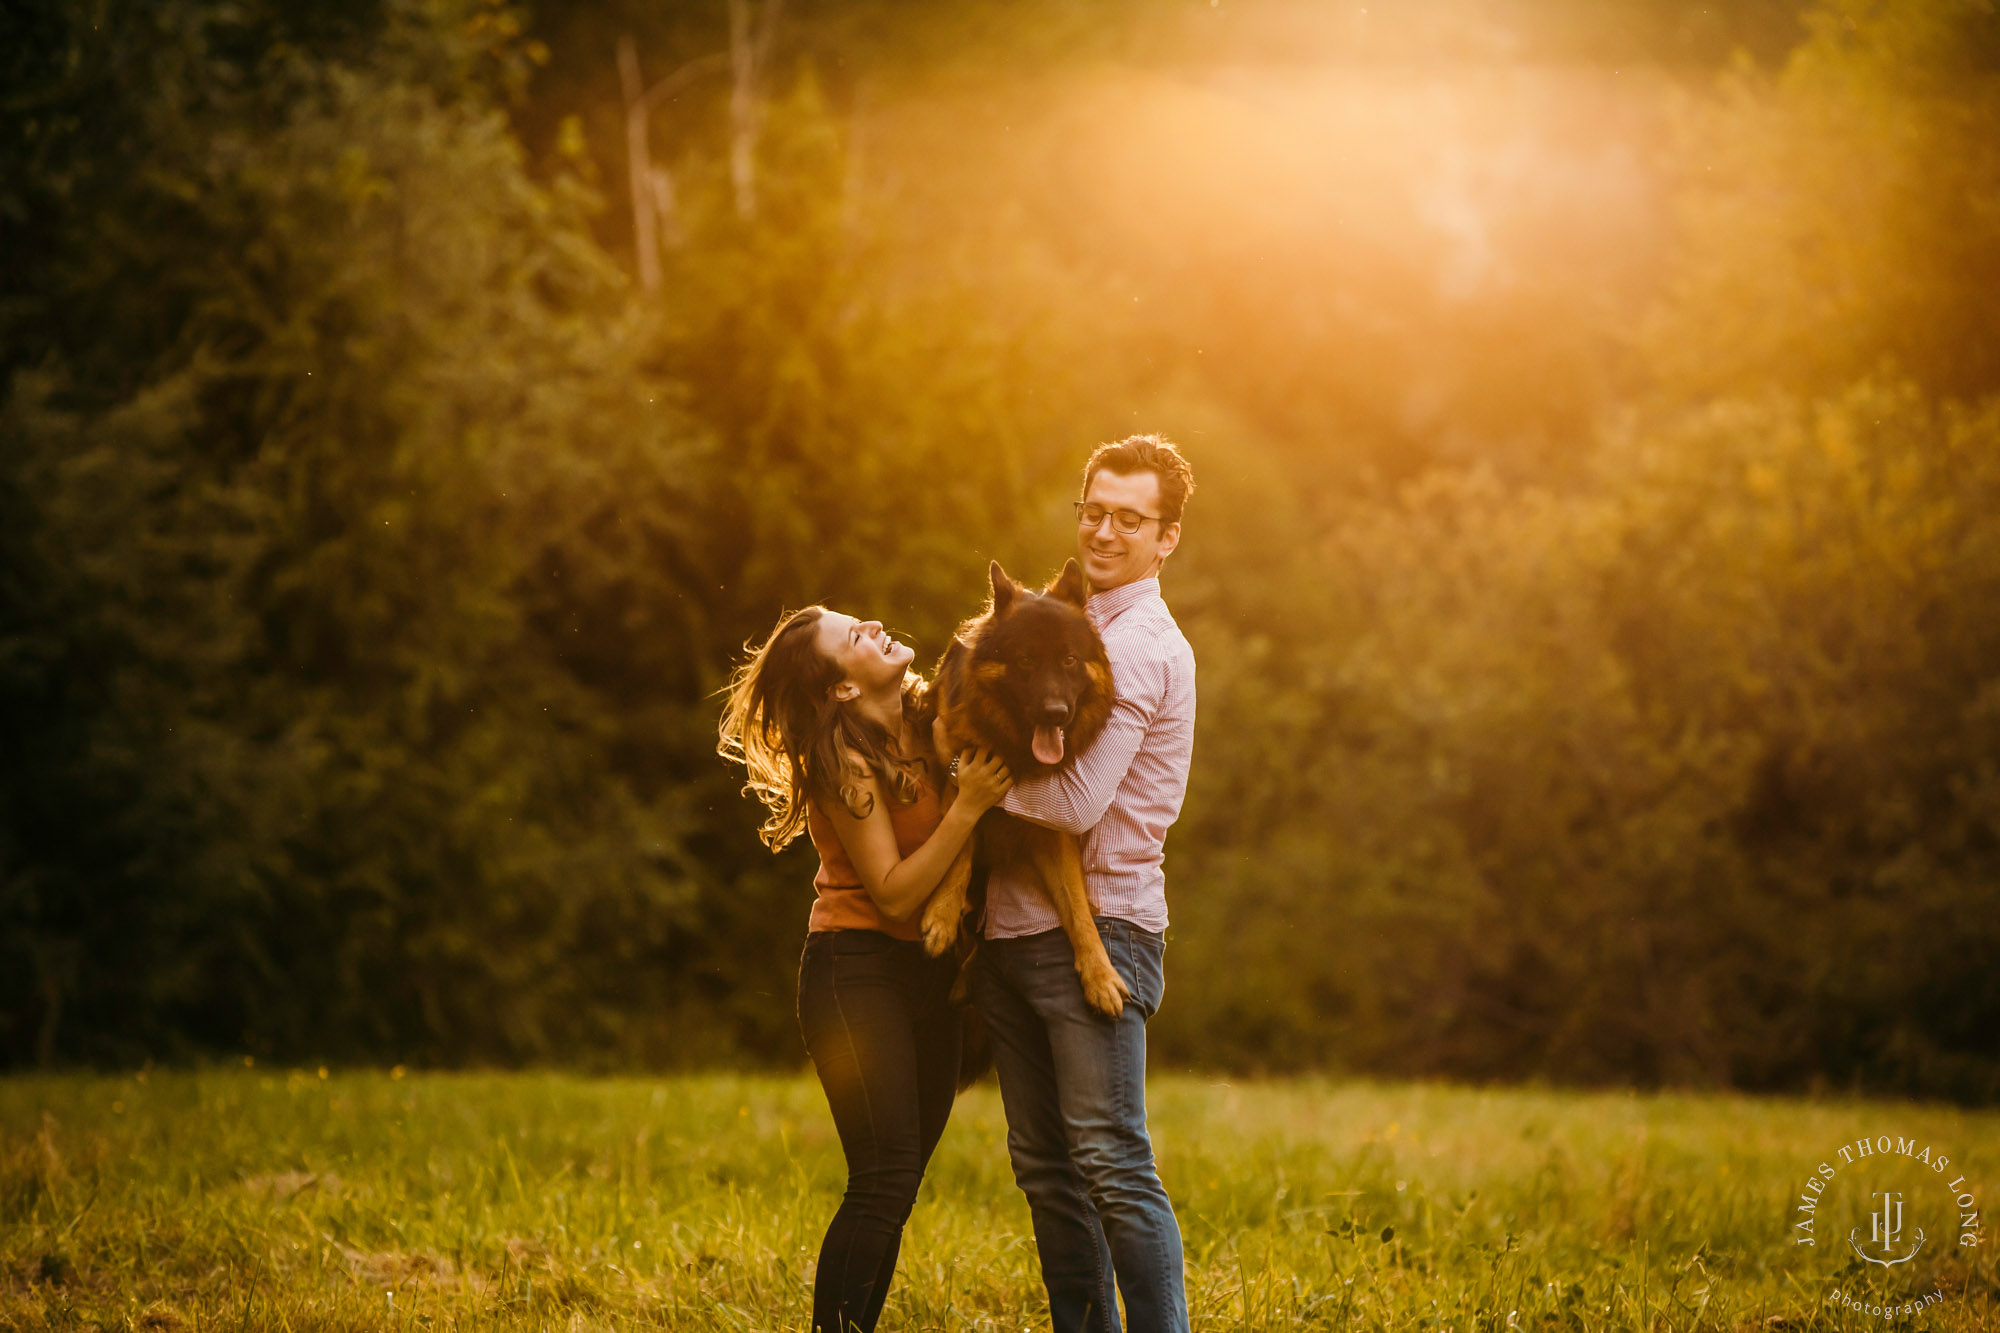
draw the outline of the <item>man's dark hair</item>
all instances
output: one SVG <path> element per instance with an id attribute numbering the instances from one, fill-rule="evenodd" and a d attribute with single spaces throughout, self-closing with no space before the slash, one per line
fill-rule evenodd
<path id="1" fill-rule="evenodd" d="M 1195 489 L 1191 467 L 1175 445 L 1156 433 L 1131 435 L 1117 442 L 1100 445 L 1091 455 L 1084 470 L 1082 495 L 1087 495 L 1092 481 L 1099 471 L 1110 471 L 1120 476 L 1152 471 L 1159 482 L 1162 528 L 1180 522 L 1188 498 Z"/>

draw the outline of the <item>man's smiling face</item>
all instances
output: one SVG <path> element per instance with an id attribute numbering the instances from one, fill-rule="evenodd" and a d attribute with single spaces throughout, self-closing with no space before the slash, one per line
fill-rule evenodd
<path id="1" fill-rule="evenodd" d="M 1180 524 L 1166 524 L 1150 517 L 1134 534 L 1119 533 L 1112 518 L 1120 510 L 1151 516 L 1160 515 L 1160 478 L 1150 470 L 1125 475 L 1101 469 L 1092 478 L 1083 500 L 1109 510 L 1095 527 L 1078 525 L 1078 557 L 1093 592 L 1102 592 L 1157 574 L 1166 556 L 1177 546 Z"/>

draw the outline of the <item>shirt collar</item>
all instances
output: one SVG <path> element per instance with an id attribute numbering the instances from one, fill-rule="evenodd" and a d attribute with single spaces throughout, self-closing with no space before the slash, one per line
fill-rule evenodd
<path id="1" fill-rule="evenodd" d="M 1085 608 L 1086 614 L 1093 626 L 1101 633 L 1122 613 L 1143 602 L 1150 600 L 1160 600 L 1159 582 L 1157 576 L 1137 580 L 1106 591 L 1092 594 L 1088 599 Z"/>

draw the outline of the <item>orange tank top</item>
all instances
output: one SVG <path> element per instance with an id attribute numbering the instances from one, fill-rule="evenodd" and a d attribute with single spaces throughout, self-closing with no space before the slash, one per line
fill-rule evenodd
<path id="1" fill-rule="evenodd" d="M 817 896 L 809 916 L 810 931 L 856 929 L 874 930 L 902 940 L 917 940 L 920 922 L 893 923 L 883 916 L 863 886 L 830 821 L 814 802 L 808 810 L 808 835 L 822 861 L 814 881 Z M 917 798 L 907 806 L 887 801 L 899 857 L 907 857 L 926 842 L 941 821 L 942 812 L 936 791 L 922 782 Z"/>

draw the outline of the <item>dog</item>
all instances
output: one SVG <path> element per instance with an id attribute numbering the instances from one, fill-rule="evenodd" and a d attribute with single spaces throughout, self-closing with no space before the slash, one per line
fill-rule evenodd
<path id="1" fill-rule="evenodd" d="M 942 763 L 966 749 L 985 748 L 1000 756 L 1017 780 L 1062 771 L 1096 737 L 1109 719 L 1114 697 L 1112 671 L 1101 640 L 1083 612 L 1087 588 L 1078 562 L 1072 558 L 1040 594 L 1013 582 L 996 560 L 989 565 L 992 599 L 985 612 L 961 624 L 932 677 L 933 737 Z M 1088 900 L 1078 837 L 1015 818 L 996 806 L 982 817 L 975 838 L 978 860 L 987 866 L 1029 864 L 1060 916 L 1088 1002 L 1108 1016 L 1117 1017 L 1131 992 L 1108 958 Z M 974 871 L 975 848 L 964 847 L 925 906 L 920 925 L 926 952 L 939 957 L 958 942 Z"/>

